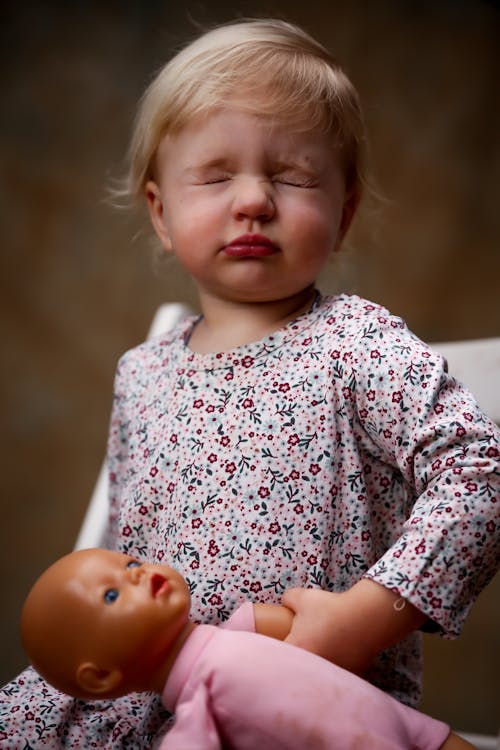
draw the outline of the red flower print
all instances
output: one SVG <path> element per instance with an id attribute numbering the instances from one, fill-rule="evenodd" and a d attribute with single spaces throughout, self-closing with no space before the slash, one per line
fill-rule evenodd
<path id="1" fill-rule="evenodd" d="M 172 434 L 170 437 L 170 442 L 174 444 L 175 444 L 178 442 L 178 438 L 177 434 Z"/>
<path id="2" fill-rule="evenodd" d="M 192 570 L 196 570 L 199 569 L 199 561 L 197 560 L 192 560 L 191 564 L 190 562 L 190 567 Z"/>
<path id="3" fill-rule="evenodd" d="M 214 606 L 219 606 L 222 604 L 222 600 L 219 594 L 212 594 L 209 599 L 208 602 Z"/>
<path id="4" fill-rule="evenodd" d="M 216 462 L 217 460 L 217 455 L 213 453 L 212 453 L 208 456 L 208 460 L 212 463 Z"/>
<path id="5" fill-rule="evenodd" d="M 294 508 L 294 512 L 298 514 L 302 514 L 304 509 L 303 510 L 303 506 L 299 503 L 297 503 Z"/>
<path id="6" fill-rule="evenodd" d="M 196 519 L 192 519 L 191 524 L 193 529 L 197 529 L 201 527 L 202 523 L 202 522 L 201 518 L 194 518 Z"/>
<path id="7" fill-rule="evenodd" d="M 227 436 L 223 436 L 220 442 L 221 442 L 221 445 L 225 447 L 229 445 L 230 441 L 230 438 Z"/>
<path id="8" fill-rule="evenodd" d="M 415 547 L 415 552 L 416 550 L 417 554 L 421 554 L 425 553 L 426 549 L 426 548 L 424 540 L 423 540 Z"/>
<path id="9" fill-rule="evenodd" d="M 444 408 L 442 404 L 436 404 L 434 408 L 435 413 L 438 414 L 442 413 L 444 409 Z"/>
<path id="10" fill-rule="evenodd" d="M 269 488 L 261 486 L 258 491 L 258 493 L 259 497 L 264 498 L 269 497 L 270 493 L 270 492 Z"/>
<path id="11" fill-rule="evenodd" d="M 290 479 L 294 480 L 298 480 L 300 477 L 300 476 L 299 472 L 294 469 L 290 473 Z"/>
<path id="12" fill-rule="evenodd" d="M 402 393 L 399 391 L 395 392 L 393 392 L 392 397 L 392 402 L 395 403 L 400 403 L 402 400 Z"/>
<path id="13" fill-rule="evenodd" d="M 269 529 L 270 533 L 275 534 L 279 532 L 281 528 L 279 523 L 278 522 L 274 522 L 269 525 Z"/>
<path id="14" fill-rule="evenodd" d="M 132 530 L 130 526 L 127 524 L 124 528 L 123 526 L 122 532 L 123 536 L 128 537 L 132 534 Z"/>
<path id="15" fill-rule="evenodd" d="M 314 555 L 310 555 L 307 560 L 307 562 L 309 565 L 313 565 L 317 564 L 317 557 Z"/>
<path id="16" fill-rule="evenodd" d="M 155 477 L 156 476 L 158 472 L 158 468 L 155 466 L 156 467 L 152 467 L 149 473 L 151 477 Z"/>
<path id="17" fill-rule="evenodd" d="M 486 456 L 489 458 L 494 458 L 498 456 L 499 454 L 499 452 L 497 448 L 493 447 L 489 447 L 486 452 Z"/>
<path id="18" fill-rule="evenodd" d="M 470 492 L 476 492 L 478 488 L 476 483 L 474 482 L 470 482 L 470 481 L 465 484 L 466 489 Z"/>
<path id="19" fill-rule="evenodd" d="M 369 390 L 367 393 L 367 400 L 370 401 L 374 401 L 375 399 L 375 391 L 373 390 Z"/>
<path id="20" fill-rule="evenodd" d="M 441 598 L 437 597 L 433 597 L 430 602 L 431 606 L 434 608 L 441 608 L 442 604 L 442 602 Z"/>
<path id="21" fill-rule="evenodd" d="M 370 353 L 371 358 L 374 359 L 379 359 L 380 357 L 380 352 L 377 350 L 372 350 Z"/>
<path id="22" fill-rule="evenodd" d="M 340 353 L 338 350 L 334 350 L 330 352 L 330 355 L 332 359 L 339 359 L 340 357 Z"/>
<path id="23" fill-rule="evenodd" d="M 196 399 L 193 403 L 193 407 L 197 409 L 202 407 L 204 402 L 203 403 L 203 399 Z"/>
<path id="24" fill-rule="evenodd" d="M 281 385 L 280 383 L 279 390 L 280 392 L 285 393 L 289 391 L 290 389 L 290 385 L 287 383 L 282 383 Z"/>
<path id="25" fill-rule="evenodd" d="M 294 434 L 290 435 L 288 439 L 288 444 L 291 445 L 297 445 L 299 442 L 299 438 L 297 434 L 295 432 Z"/>
<path id="26" fill-rule="evenodd" d="M 228 381 L 232 380 L 234 378 L 234 374 L 232 372 L 228 372 L 225 376 L 225 380 Z"/>
<path id="27" fill-rule="evenodd" d="M 218 546 L 215 544 L 214 540 L 211 540 L 208 546 L 208 554 L 213 557 L 217 556 L 220 550 Z"/>
<path id="28" fill-rule="evenodd" d="M 321 467 L 317 464 L 311 464 L 309 469 L 311 473 L 311 474 L 316 475 L 321 471 Z"/>
<path id="29" fill-rule="evenodd" d="M 250 591 L 251 589 L 252 593 L 257 593 L 261 591 L 262 590 L 262 586 L 260 582 L 253 582 L 250 586 Z"/>
<path id="30" fill-rule="evenodd" d="M 242 406 L 245 408 L 252 408 L 254 405 L 254 403 L 252 399 L 251 398 L 247 398 L 242 402 Z"/>
<path id="31" fill-rule="evenodd" d="M 230 474 L 234 473 L 236 470 L 236 466 L 234 462 L 229 462 L 225 467 L 226 472 Z"/>
<path id="32" fill-rule="evenodd" d="M 141 506 L 139 509 L 139 513 L 142 515 L 147 515 L 148 511 L 146 507 L 147 506 Z"/>

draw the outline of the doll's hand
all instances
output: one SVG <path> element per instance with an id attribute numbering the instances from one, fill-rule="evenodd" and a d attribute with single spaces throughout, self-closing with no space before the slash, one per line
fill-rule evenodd
<path id="1" fill-rule="evenodd" d="M 363 674 L 382 650 L 400 641 L 425 621 L 425 616 L 410 604 L 400 599 L 397 594 L 368 579 L 363 579 L 343 593 L 332 593 L 316 589 L 292 589 L 286 592 L 282 600 L 283 604 L 291 609 L 295 615 L 287 641 L 319 655 L 356 674 Z M 402 608 L 393 606 L 395 602 L 403 602 Z"/>

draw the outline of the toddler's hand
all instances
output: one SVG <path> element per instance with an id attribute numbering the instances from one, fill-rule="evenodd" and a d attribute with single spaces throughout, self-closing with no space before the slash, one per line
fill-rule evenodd
<path id="1" fill-rule="evenodd" d="M 293 611 L 295 615 L 290 632 L 286 639 L 287 642 L 305 649 L 325 658 L 352 672 L 363 674 L 368 668 L 375 655 L 369 647 L 369 637 L 360 640 L 362 634 L 354 626 L 348 593 L 332 593 L 318 589 L 303 589 L 297 588 L 288 590 L 282 598 L 282 603 Z"/>
<path id="2" fill-rule="evenodd" d="M 356 674 L 363 674 L 381 651 L 399 642 L 422 624 L 427 619 L 422 613 L 395 593 L 368 579 L 362 579 L 350 589 L 341 593 L 332 593 L 317 589 L 291 589 L 284 594 L 282 601 L 295 615 L 287 641 L 319 655 Z"/>

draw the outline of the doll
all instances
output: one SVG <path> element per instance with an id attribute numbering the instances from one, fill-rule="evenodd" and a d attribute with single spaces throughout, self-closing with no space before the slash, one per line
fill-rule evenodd
<path id="1" fill-rule="evenodd" d="M 425 750 L 464 750 L 473 746 L 452 733 L 446 725 L 403 705 L 359 677 L 315 655 L 283 642 L 290 629 L 293 613 L 284 606 L 247 603 L 241 606 L 223 626 L 198 625 L 189 620 L 190 596 L 188 584 L 178 572 L 167 566 L 142 563 L 122 553 L 101 549 L 76 551 L 60 559 L 44 572 L 32 588 L 22 610 L 21 631 L 24 647 L 35 668 L 53 685 L 64 692 L 83 699 L 113 698 L 135 691 L 154 691 L 160 694 L 165 707 L 175 715 L 175 724 L 162 741 L 161 750 L 210 750 L 224 746 L 235 750 L 313 748 L 366 748 L 372 750 L 420 749 Z"/>

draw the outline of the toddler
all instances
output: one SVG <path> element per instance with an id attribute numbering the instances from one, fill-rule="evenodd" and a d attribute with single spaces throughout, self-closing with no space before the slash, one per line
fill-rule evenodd
<path id="1" fill-rule="evenodd" d="M 474 599 L 498 566 L 499 431 L 479 410 L 472 396 L 446 372 L 446 363 L 384 308 L 353 295 L 323 296 L 316 288 L 317 273 L 341 245 L 361 197 L 363 127 L 358 98 L 352 84 L 326 50 L 300 29 L 279 21 L 244 21 L 208 32 L 175 56 L 156 77 L 142 100 L 132 142 L 129 194 L 146 200 L 153 226 L 166 252 L 174 254 L 191 275 L 198 291 L 202 315 L 124 355 L 118 367 L 109 441 L 110 495 L 109 546 L 144 561 L 173 564 L 189 582 L 194 618 L 208 624 L 223 621 L 244 601 L 283 602 L 296 613 L 289 639 L 361 675 L 406 704 L 416 705 L 419 696 L 422 629 L 457 637 Z M 142 693 L 93 706 L 61 696 L 29 670 L 5 688 L 0 737 L 22 738 L 35 747 L 151 747 L 167 716 L 156 699 Z"/>

